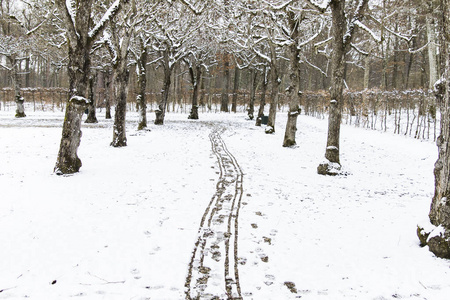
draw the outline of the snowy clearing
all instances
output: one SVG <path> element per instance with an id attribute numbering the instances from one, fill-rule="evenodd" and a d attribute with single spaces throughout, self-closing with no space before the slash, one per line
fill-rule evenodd
<path id="1" fill-rule="evenodd" d="M 0 112 L 0 241 L 0 299 L 185 299 L 189 266 L 203 216 L 212 198 L 216 197 L 221 170 L 228 174 L 227 168 L 220 165 L 210 139 L 213 130 L 218 130 L 230 156 L 234 157 L 243 174 L 240 207 L 237 223 L 237 266 L 241 296 L 245 299 L 448 299 L 450 292 L 450 261 L 436 258 L 425 248 L 420 248 L 415 225 L 427 217 L 434 188 L 433 166 L 437 156 L 437 148 L 433 142 L 346 126 L 341 129 L 341 162 L 348 176 L 326 177 L 317 174 L 316 169 L 325 154 L 327 121 L 303 116 L 298 118 L 297 148 L 281 148 L 287 114 L 278 114 L 275 134 L 267 135 L 243 114 L 201 114 L 199 121 L 187 120 L 187 114 L 167 114 L 165 126 L 150 125 L 151 131 L 136 132 L 138 117 L 136 113 L 128 113 L 128 147 L 111 148 L 112 122 L 98 113 L 99 125 L 82 124 L 83 135 L 79 152 L 83 165 L 80 173 L 65 177 L 52 175 L 61 137 L 63 113 L 27 112 L 27 118 L 15 119 L 12 112 Z M 208 288 L 223 300 L 227 298 L 226 285 L 215 285 L 221 275 L 212 273 Z M 235 171 L 229 171 L 230 176 L 240 176 L 235 164 Z M 219 255 L 214 261 L 224 261 Z"/>

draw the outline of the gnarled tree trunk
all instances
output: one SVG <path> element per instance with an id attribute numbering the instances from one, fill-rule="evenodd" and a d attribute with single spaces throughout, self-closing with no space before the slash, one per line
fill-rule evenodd
<path id="1" fill-rule="evenodd" d="M 450 92 L 449 88 L 450 76 L 450 20 L 450 0 L 441 0 L 441 4 L 443 9 L 443 15 L 440 38 L 441 52 L 444 69 L 442 80 L 436 86 L 438 92 L 437 99 L 441 107 L 441 133 L 437 140 L 438 151 L 439 155 L 434 167 L 435 183 L 435 190 L 429 214 L 430 223 L 434 226 L 420 224 L 417 231 L 420 241 L 423 246 L 428 245 L 430 251 L 439 257 L 446 258 L 450 258 Z"/>
<path id="2" fill-rule="evenodd" d="M 69 45 L 69 61 L 68 65 L 69 85 L 69 98 L 66 107 L 65 117 L 63 125 L 60 147 L 56 164 L 54 168 L 54 172 L 59 175 L 77 173 L 82 165 L 77 153 L 81 140 L 82 133 L 81 130 L 81 123 L 82 117 L 90 101 L 86 98 L 90 72 L 90 58 L 89 54 L 90 50 L 89 44 L 84 46 L 82 43 L 77 43 L 74 48 Z"/>

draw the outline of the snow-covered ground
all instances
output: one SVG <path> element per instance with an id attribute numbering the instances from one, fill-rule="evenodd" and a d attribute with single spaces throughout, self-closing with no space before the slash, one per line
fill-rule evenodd
<path id="1" fill-rule="evenodd" d="M 425 248 L 419 248 L 415 225 L 427 217 L 434 186 L 433 165 L 437 157 L 437 148 L 433 142 L 346 126 L 341 129 L 341 161 L 349 176 L 329 177 L 317 175 L 316 170 L 324 155 L 327 121 L 303 116 L 298 119 L 297 148 L 291 149 L 281 148 L 286 118 L 285 114 L 278 114 L 276 134 L 268 135 L 242 114 L 201 114 L 199 121 L 187 120 L 187 114 L 167 114 L 165 126 L 150 126 L 151 131 L 136 132 L 137 114 L 128 112 L 128 147 L 111 148 L 112 122 L 99 113 L 99 125 L 82 125 L 83 136 L 78 153 L 83 163 L 80 173 L 65 178 L 52 174 L 59 146 L 63 116 L 61 112 L 28 112 L 25 119 L 14 119 L 12 111 L 2 111 L 0 118 L 0 299 L 184 299 L 187 273 L 202 216 L 215 191 L 220 169 L 209 138 L 213 128 L 223 129 L 221 136 L 229 151 L 236 159 L 243 173 L 243 191 L 238 220 L 239 227 L 238 246 L 240 288 L 243 299 L 410 299 L 447 300 L 450 296 L 450 261 L 436 258 Z M 224 288 L 219 298 L 226 298 Z"/>

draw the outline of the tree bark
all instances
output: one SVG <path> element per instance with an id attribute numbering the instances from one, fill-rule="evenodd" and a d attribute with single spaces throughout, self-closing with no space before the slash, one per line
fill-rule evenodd
<path id="1" fill-rule="evenodd" d="M 281 79 L 279 78 L 276 64 L 277 62 L 276 57 L 276 53 L 273 45 L 271 43 L 271 62 L 270 66 L 271 70 L 271 83 L 270 104 L 269 113 L 267 126 L 265 130 L 265 134 L 270 134 L 275 133 L 275 127 L 276 115 L 278 103 L 278 95 L 279 87 L 281 83 Z"/>
<path id="2" fill-rule="evenodd" d="M 422 245 L 428 245 L 430 251 L 439 257 L 446 258 L 450 258 L 450 93 L 449 89 L 450 75 L 450 5 L 449 0 L 441 0 L 441 4 L 443 11 L 443 15 L 440 38 L 442 60 L 444 65 L 443 78 L 437 86 L 437 100 L 441 107 L 441 133 L 437 140 L 438 151 L 439 155 L 434 167 L 435 183 L 435 190 L 430 209 L 429 217 L 432 227 L 419 225 L 417 232 Z"/>
<path id="3" fill-rule="evenodd" d="M 98 123 L 98 121 L 96 117 L 96 108 L 95 93 L 94 84 L 96 84 L 96 75 L 94 75 L 90 77 L 89 82 L 89 98 L 88 111 L 88 115 L 85 121 L 85 123 Z"/>
<path id="4" fill-rule="evenodd" d="M 105 119 L 112 119 L 111 110 L 111 89 L 112 77 L 109 69 L 104 73 L 105 77 Z"/>
<path id="5" fill-rule="evenodd" d="M 91 32 L 90 31 L 93 24 L 92 13 L 93 0 L 86 0 L 80 5 L 75 8 L 77 12 L 75 16 L 71 15 L 67 6 L 68 2 L 61 0 L 56 0 L 55 3 L 64 21 L 64 25 L 67 33 L 68 51 L 68 69 L 69 85 L 68 102 L 66 106 L 66 112 L 63 125 L 62 136 L 57 161 L 54 168 L 54 172 L 59 175 L 78 172 L 82 164 L 77 155 L 77 151 L 81 141 L 81 119 L 89 101 L 86 97 L 89 78 L 91 61 L 90 54 L 94 42 L 102 32 L 106 23 L 101 24 L 95 31 Z M 118 6 L 109 17 L 113 17 L 121 10 L 122 2 Z"/>
<path id="6" fill-rule="evenodd" d="M 431 12 L 427 14 L 426 19 L 427 39 L 429 44 L 428 47 L 429 74 L 429 89 L 433 89 L 434 85 L 438 79 L 438 71 L 437 55 L 436 39 L 434 21 L 431 15 L 433 11 L 431 8 Z"/>
<path id="7" fill-rule="evenodd" d="M 77 154 L 77 151 L 81 141 L 82 132 L 81 131 L 81 120 L 89 101 L 86 97 L 90 71 L 90 56 L 91 42 L 83 43 L 81 41 L 75 45 L 69 45 L 69 60 L 68 64 L 69 86 L 69 98 L 66 107 L 66 111 L 63 126 L 61 142 L 57 160 L 54 171 L 57 175 L 70 174 L 78 172 L 82 164 Z"/>
<path id="8" fill-rule="evenodd" d="M 191 111 L 187 119 L 191 119 L 195 120 L 199 119 L 198 112 L 198 94 L 200 85 L 199 85 L 201 78 L 202 71 L 201 70 L 201 66 L 199 65 L 195 66 L 189 65 L 189 73 L 193 89 L 192 98 L 192 106 Z M 195 67 L 195 72 L 194 70 Z"/>
<path id="9" fill-rule="evenodd" d="M 147 128 L 147 107 L 146 96 L 147 74 L 146 70 L 147 58 L 147 51 L 144 46 L 141 39 L 141 49 L 140 55 L 137 61 L 138 75 L 137 81 L 138 89 L 138 94 L 136 99 L 139 109 L 139 117 L 138 130 L 142 130 Z"/>
<path id="10" fill-rule="evenodd" d="M 258 115 L 256 119 L 256 123 L 255 126 L 261 126 L 262 121 L 262 117 L 264 117 L 265 99 L 268 82 L 267 75 L 267 70 L 265 65 L 263 69 L 262 82 L 262 88 L 260 102 L 258 113 Z"/>
<path id="11" fill-rule="evenodd" d="M 222 89 L 221 106 L 220 111 L 223 112 L 229 112 L 229 107 L 228 109 L 229 101 L 229 88 L 230 78 L 229 65 L 230 65 L 229 61 L 228 54 L 224 54 L 223 58 L 224 60 L 224 75 Z"/>
<path id="12" fill-rule="evenodd" d="M 290 86 L 286 89 L 286 93 L 289 104 L 289 109 L 288 116 L 283 143 L 283 147 L 288 147 L 295 146 L 296 144 L 297 118 L 301 111 L 300 107 L 299 90 L 299 84 L 300 72 L 298 60 L 299 60 L 300 51 L 297 46 L 296 42 L 289 47 L 290 58 L 289 67 Z M 291 11 L 289 14 L 289 20 L 291 36 L 291 40 L 297 41 L 299 33 L 298 28 L 300 21 L 295 18 L 295 14 Z"/>
<path id="13" fill-rule="evenodd" d="M 237 65 L 235 66 L 234 79 L 233 95 L 232 100 L 232 112 L 236 113 L 237 111 L 237 102 L 239 85 L 240 77 L 240 71 Z"/>
<path id="14" fill-rule="evenodd" d="M 254 108 L 255 98 L 257 86 L 256 80 L 257 78 L 257 73 L 255 69 L 253 67 L 250 72 L 250 78 L 251 82 L 250 95 L 248 112 L 248 116 L 250 120 L 253 120 L 254 118 Z"/>
<path id="15" fill-rule="evenodd" d="M 368 0 L 361 0 L 351 22 L 354 23 L 347 26 L 347 22 L 345 10 L 345 1 L 337 0 L 332 0 L 330 3 L 332 18 L 332 47 L 333 51 L 331 59 L 331 68 L 332 72 L 330 93 L 331 99 L 329 109 L 327 144 L 325 155 L 326 161 L 320 164 L 317 170 L 319 174 L 326 175 L 338 175 L 341 169 L 340 158 L 340 128 L 342 115 L 343 97 L 345 70 L 345 56 L 350 46 L 351 41 L 355 31 L 355 26 L 354 22 L 361 19 L 368 2 Z"/>
<path id="16" fill-rule="evenodd" d="M 116 100 L 115 115 L 113 129 L 113 139 L 110 146 L 117 147 L 122 147 L 127 146 L 126 129 L 126 108 L 128 89 L 129 72 L 127 68 L 126 62 L 121 62 L 119 66 L 113 71 L 114 95 Z"/>
<path id="17" fill-rule="evenodd" d="M 11 69 L 10 73 L 11 77 L 11 80 L 13 84 L 15 95 L 16 109 L 15 114 L 16 112 L 15 117 L 18 118 L 26 117 L 24 106 L 24 99 L 21 93 L 21 89 L 22 83 L 20 75 L 19 76 L 18 62 L 15 55 L 11 56 L 6 57 L 9 59 L 11 65 Z"/>
<path id="18" fill-rule="evenodd" d="M 173 69 L 173 65 L 169 65 L 169 60 L 168 53 L 167 50 L 164 54 L 164 61 L 163 65 L 164 71 L 164 79 L 163 84 L 162 95 L 161 100 L 158 106 L 158 108 L 155 112 L 156 117 L 154 123 L 156 125 L 163 125 L 164 121 L 167 104 L 168 99 L 170 91 L 171 80 L 171 76 Z"/>

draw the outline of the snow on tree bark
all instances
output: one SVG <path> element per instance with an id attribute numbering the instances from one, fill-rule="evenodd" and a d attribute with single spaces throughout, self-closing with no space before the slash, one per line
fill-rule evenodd
<path id="1" fill-rule="evenodd" d="M 138 93 L 136 101 L 137 101 L 139 112 L 139 117 L 138 130 L 142 130 L 147 128 L 147 114 L 146 112 L 147 108 L 147 104 L 145 95 L 147 82 L 147 74 L 146 70 L 147 58 L 147 52 L 143 44 L 143 40 L 140 41 L 141 53 L 137 60 L 138 76 L 137 81 L 138 89 Z"/>
<path id="2" fill-rule="evenodd" d="M 435 190 L 430 209 L 429 216 L 429 220 L 432 225 L 428 224 L 422 224 L 418 225 L 417 232 L 422 246 L 428 245 L 429 250 L 439 257 L 446 258 L 450 258 L 450 157 L 450 91 L 449 87 L 450 77 L 450 18 L 450 0 L 442 0 L 441 3 L 443 10 L 443 25 L 441 29 L 440 40 L 444 70 L 442 78 L 435 86 L 437 99 L 441 107 L 441 133 L 437 140 L 438 152 L 438 158 L 435 164 L 434 170 L 435 180 Z"/>
<path id="3" fill-rule="evenodd" d="M 78 172 L 82 165 L 82 163 L 77 154 L 77 151 L 81 141 L 82 132 L 80 131 L 82 117 L 89 102 L 89 100 L 79 96 L 73 96 L 68 102 L 65 114 L 65 121 L 63 124 L 62 137 L 56 165 L 55 166 L 54 171 L 57 175 L 70 174 Z"/>
<path id="4" fill-rule="evenodd" d="M 332 72 L 330 93 L 331 99 L 329 109 L 327 144 L 325 155 L 325 161 L 319 165 L 317 170 L 319 174 L 326 175 L 338 175 L 341 169 L 340 158 L 340 128 L 342 116 L 343 96 L 345 69 L 345 56 L 349 49 L 351 41 L 355 32 L 355 23 L 362 18 L 364 11 L 367 6 L 368 0 L 360 0 L 356 8 L 352 19 L 347 22 L 345 7 L 345 1 L 341 0 L 331 0 L 329 4 L 331 9 L 332 19 L 332 47 L 331 68 Z"/>
<path id="5" fill-rule="evenodd" d="M 299 59 L 300 51 L 297 46 L 296 42 L 290 45 L 289 49 L 290 57 L 289 68 L 290 86 L 285 90 L 289 105 L 289 109 L 288 116 L 283 143 L 283 147 L 290 147 L 296 145 L 297 118 L 301 111 L 299 97 L 299 75 L 300 73 L 298 59 Z M 291 10 L 288 14 L 291 36 L 291 40 L 297 41 L 299 33 L 298 28 L 300 21 L 295 19 L 295 14 Z"/>
<path id="6" fill-rule="evenodd" d="M 74 8 L 71 3 L 63 0 L 57 0 L 55 3 L 60 13 L 66 33 L 68 45 L 68 60 L 69 96 L 63 125 L 62 136 L 56 164 L 53 171 L 58 175 L 69 174 L 78 172 L 82 164 L 80 159 L 78 158 L 77 151 L 81 141 L 81 118 L 89 102 L 86 97 L 90 72 L 91 61 L 90 54 L 93 45 L 97 37 L 104 29 L 104 23 L 100 26 L 95 26 L 96 30 L 93 34 L 89 32 L 90 28 L 93 24 L 92 16 L 93 0 L 87 0 L 81 5 Z M 117 9 L 110 13 L 108 18 L 112 18 L 115 14 L 119 12 L 121 5 L 118 5 Z"/>

